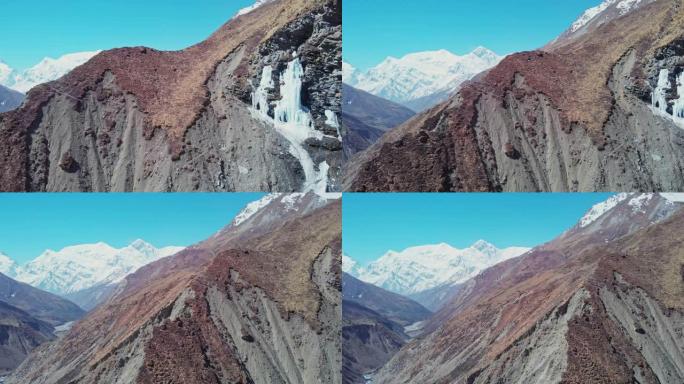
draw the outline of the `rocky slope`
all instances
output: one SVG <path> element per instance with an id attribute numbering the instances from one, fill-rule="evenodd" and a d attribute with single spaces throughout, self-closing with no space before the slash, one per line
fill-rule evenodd
<path id="1" fill-rule="evenodd" d="M 416 302 L 410 299 L 375 286 L 371 284 L 365 283 L 344 272 L 342 280 L 343 286 L 343 299 L 350 302 L 354 302 L 367 308 L 394 322 L 403 326 L 407 326 L 425 319 L 432 313 Z"/>
<path id="2" fill-rule="evenodd" d="M 681 0 L 639 1 L 609 1 L 610 4 L 576 31 L 568 33 L 541 50 L 510 55 L 497 66 L 464 85 L 450 100 L 431 109 L 391 132 L 349 164 L 345 174 L 345 189 L 352 191 L 667 191 L 684 189 L 683 154 L 684 133 L 678 87 L 684 64 L 683 47 L 684 11 Z"/>
<path id="3" fill-rule="evenodd" d="M 481 383 L 504 382 L 547 383 L 676 383 L 684 381 L 684 338 L 681 333 L 684 322 L 684 280 L 682 276 L 684 213 L 680 205 L 659 195 L 627 195 L 611 208 L 582 222 L 559 237 L 519 258 L 507 261 L 487 270 L 466 283 L 450 303 L 427 321 L 423 335 L 406 345 L 375 377 L 376 383 L 413 383 L 429 381 L 436 383 Z"/>
<path id="4" fill-rule="evenodd" d="M 342 88 L 342 122 L 341 120 L 344 154 L 348 157 L 369 147 L 379 139 L 384 133 L 406 121 L 413 116 L 414 112 L 405 107 L 344 84 Z"/>
<path id="5" fill-rule="evenodd" d="M 80 318 L 84 315 L 84 311 L 73 303 L 54 295 L 16 281 L 0 273 L 0 375 L 5 375 L 17 367 L 31 351 L 40 345 L 56 338 L 56 329 Z"/>
<path id="6" fill-rule="evenodd" d="M 21 310 L 0 300 L 0 375 L 6 375 L 18 366 L 32 350 L 44 343 L 54 339 L 53 328 L 49 323 L 38 319 Z"/>
<path id="7" fill-rule="evenodd" d="M 100 53 L 59 80 L 34 87 L 22 108 L 0 116 L 0 189 L 10 191 L 287 191 L 337 189 L 342 156 L 337 118 L 340 108 L 341 48 L 341 2 L 337 0 L 274 0 L 233 18 L 206 40 L 181 51 L 165 52 L 143 47 L 117 49 Z"/>
<path id="8" fill-rule="evenodd" d="M 369 375 L 384 364 L 408 342 L 409 338 L 404 331 L 403 326 L 356 302 L 343 300 L 342 327 L 342 349 L 343 353 L 342 376 L 342 384 L 365 384 Z"/>
<path id="9" fill-rule="evenodd" d="M 278 383 L 333 382 L 341 380 L 340 322 L 341 316 L 341 202 L 327 200 L 313 194 L 269 196 L 257 211 L 251 210 L 212 237 L 177 254 L 148 265 L 126 278 L 120 290 L 73 327 L 60 341 L 38 348 L 8 379 L 8 383 L 239 383 Z"/>
<path id="10" fill-rule="evenodd" d="M 58 326 L 68 322 L 76 320 L 84 315 L 84 311 L 75 304 L 56 295 L 33 287 L 29 285 L 15 280 L 5 275 L 0 273 L 0 301 L 27 313 L 33 317 L 52 326 Z"/>
<path id="11" fill-rule="evenodd" d="M 431 314 L 427 309 L 409 299 L 363 282 L 344 272 L 342 281 L 343 303 L 342 321 L 343 383 L 366 383 L 364 376 L 385 364 L 410 338 L 405 329 L 413 324 L 423 321 Z"/>
<path id="12" fill-rule="evenodd" d="M 6 112 L 14 109 L 20 106 L 24 99 L 24 95 L 21 93 L 5 87 L 0 84 L 0 113 Z"/>

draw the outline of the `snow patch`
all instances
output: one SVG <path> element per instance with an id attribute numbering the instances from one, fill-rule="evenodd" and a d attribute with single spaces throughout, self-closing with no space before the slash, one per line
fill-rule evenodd
<path id="1" fill-rule="evenodd" d="M 670 202 L 677 203 L 684 203 L 684 193 L 661 193 L 660 195 L 666 199 Z"/>
<path id="2" fill-rule="evenodd" d="M 258 211 L 265 207 L 280 196 L 280 194 L 272 193 L 274 194 L 269 194 L 258 200 L 250 203 L 233 219 L 232 226 L 238 226 L 243 223 L 251 217 L 255 215 Z"/>
<path id="3" fill-rule="evenodd" d="M 273 1 L 275 0 L 257 0 L 253 5 L 243 8 L 238 11 L 234 17 L 235 18 L 249 13 L 264 5 Z"/>
<path id="4" fill-rule="evenodd" d="M 579 224 L 581 228 L 586 227 L 595 221 L 607 212 L 616 206 L 621 202 L 627 199 L 631 195 L 628 193 L 621 193 L 610 197 L 610 198 L 605 201 L 597 204 L 592 207 L 581 219 Z"/>
<path id="5" fill-rule="evenodd" d="M 643 212 L 643 209 L 654 196 L 654 194 L 640 194 L 628 201 L 628 205 L 633 208 L 633 212 Z"/>

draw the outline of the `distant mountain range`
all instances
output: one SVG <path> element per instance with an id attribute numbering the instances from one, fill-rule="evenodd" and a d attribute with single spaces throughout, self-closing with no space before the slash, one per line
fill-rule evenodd
<path id="1" fill-rule="evenodd" d="M 446 50 L 419 52 L 406 55 L 401 58 L 389 57 L 376 66 L 366 71 L 357 70 L 352 64 L 343 62 L 343 82 L 354 87 L 374 95 L 406 106 L 414 111 L 419 112 L 444 100 L 465 81 L 470 79 L 479 73 L 496 65 L 503 58 L 485 47 L 478 47 L 470 53 L 460 56 Z"/>
<path id="2" fill-rule="evenodd" d="M 527 252 L 531 248 L 521 247 L 512 247 L 500 249 L 485 241 L 481 240 L 464 249 L 458 249 L 444 243 L 440 244 L 411 247 L 400 252 L 390 251 L 366 267 L 362 267 L 349 256 L 343 257 L 343 270 L 362 281 L 401 295 L 409 297 L 428 307 L 434 308 L 440 305 L 435 303 L 427 303 L 422 300 L 427 298 L 420 293 L 440 287 L 450 287 L 464 282 L 487 268 L 506 260 L 517 257 Z"/>
<path id="3" fill-rule="evenodd" d="M 170 256 L 182 250 L 183 247 L 170 246 L 158 249 L 142 240 L 136 240 L 129 245 L 119 249 L 113 247 L 105 243 L 87 244 L 70 246 L 57 251 L 47 250 L 31 261 L 24 265 L 19 265 L 5 254 L 0 253 L 0 272 L 20 281 L 41 289 L 70 299 L 86 309 L 90 309 L 100 302 L 104 297 L 101 293 L 108 290 L 126 276 L 143 266 L 164 257 Z"/>
<path id="4" fill-rule="evenodd" d="M 56 80 L 62 77 L 75 68 L 83 64 L 102 51 L 91 51 L 87 52 L 82 52 L 66 54 L 57 58 L 46 57 L 37 64 L 23 71 L 19 71 L 12 68 L 0 60 L 0 85 L 25 93 L 37 85 Z"/>

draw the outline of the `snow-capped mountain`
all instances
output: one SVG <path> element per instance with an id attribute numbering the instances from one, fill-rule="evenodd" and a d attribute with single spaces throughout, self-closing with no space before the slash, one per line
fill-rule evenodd
<path id="1" fill-rule="evenodd" d="M 237 17 L 251 12 L 263 5 L 264 5 L 273 1 L 274 0 L 256 0 L 255 3 L 250 6 L 243 8 L 238 11 L 234 17 Z"/>
<path id="2" fill-rule="evenodd" d="M 593 21 L 598 22 L 605 22 L 608 15 L 605 13 L 613 7 L 619 16 L 625 15 L 642 4 L 643 3 L 651 2 L 647 0 L 606 0 L 597 6 L 588 9 L 572 24 L 571 29 L 572 32 L 576 32 L 588 24 Z"/>
<path id="3" fill-rule="evenodd" d="M 365 72 L 358 71 L 350 63 L 343 63 L 343 81 L 352 86 L 388 100 L 403 104 L 415 110 L 412 106 L 412 102 L 439 94 L 435 103 L 445 99 L 465 81 L 470 79 L 479 73 L 496 65 L 503 58 L 485 47 L 478 47 L 470 53 L 460 56 L 446 50 L 430 51 L 409 54 L 401 58 L 389 57 L 378 65 Z"/>
<path id="4" fill-rule="evenodd" d="M 608 241 L 614 238 L 612 233 L 605 232 L 603 228 L 615 228 L 618 223 L 628 227 L 641 225 L 645 222 L 655 222 L 669 216 L 684 200 L 684 194 L 678 193 L 661 194 L 651 193 L 642 194 L 634 193 L 620 193 L 612 196 L 606 200 L 595 205 L 582 217 L 577 225 L 569 230 L 569 234 L 579 230 L 589 230 L 589 232 L 600 232 Z"/>
<path id="5" fill-rule="evenodd" d="M 353 272 L 348 272 L 363 281 L 402 295 L 410 295 L 436 287 L 461 283 L 473 277 L 483 270 L 501 262 L 521 255 L 527 252 L 531 248 L 521 247 L 512 247 L 500 249 L 485 241 L 481 240 L 464 249 L 458 249 L 444 243 L 435 245 L 427 245 L 408 248 L 400 252 L 389 251 L 377 260 L 371 263 L 365 268 L 360 268 Z M 346 266 L 343 260 L 343 268 L 351 271 L 355 264 L 348 260 Z"/>
<path id="6" fill-rule="evenodd" d="M 354 259 L 344 253 L 342 256 L 342 268 L 343 272 L 347 273 L 353 276 L 358 276 L 362 274 L 364 270 Z"/>
<path id="7" fill-rule="evenodd" d="M 56 58 L 47 57 L 34 66 L 23 71 L 18 71 L 11 68 L 5 63 L 0 62 L 0 84 L 23 93 L 25 93 L 37 85 L 59 79 L 75 68 L 85 63 L 101 51 L 89 51 L 67 54 L 55 59 Z"/>
<path id="8" fill-rule="evenodd" d="M 58 251 L 47 250 L 39 256 L 25 265 L 15 268 L 15 273 L 9 275 L 17 280 L 56 294 L 63 295 L 69 294 L 97 286 L 115 283 L 120 281 L 127 275 L 147 264 L 161 258 L 175 254 L 184 248 L 172 246 L 158 249 L 142 240 L 136 240 L 128 246 L 118 249 L 105 243 L 87 244 L 70 246 Z"/>
<path id="9" fill-rule="evenodd" d="M 10 79 L 10 78 L 14 71 L 10 66 L 1 60 L 0 61 L 0 84 L 6 84 Z"/>
<path id="10" fill-rule="evenodd" d="M 0 273 L 10 276 L 14 275 L 16 271 L 16 263 L 8 256 L 2 252 L 0 252 Z"/>
<path id="11" fill-rule="evenodd" d="M 658 0 L 604 0 L 602 3 L 583 12 L 575 22 L 562 34 L 548 45 L 550 46 L 561 45 L 577 37 L 592 31 L 604 24 L 623 16 L 639 8 L 654 2 Z"/>

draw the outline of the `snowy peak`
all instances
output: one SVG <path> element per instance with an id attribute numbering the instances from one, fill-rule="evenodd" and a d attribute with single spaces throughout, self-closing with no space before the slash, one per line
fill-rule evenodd
<path id="1" fill-rule="evenodd" d="M 295 214 L 302 215 L 312 211 L 324 205 L 333 200 L 339 199 L 341 195 L 336 193 L 329 193 L 319 194 L 312 192 L 305 193 L 273 193 L 266 195 L 260 199 L 246 205 L 236 216 L 228 227 L 219 232 L 242 226 L 250 227 L 263 224 L 265 221 L 269 221 L 285 215 Z"/>
<path id="2" fill-rule="evenodd" d="M 478 47 L 471 52 L 462 56 L 457 55 L 447 50 L 430 51 L 411 53 L 400 58 L 388 57 L 375 67 L 365 72 L 360 72 L 348 63 L 343 64 L 343 76 L 344 82 L 352 86 L 388 100 L 404 104 L 437 94 L 449 94 L 454 91 L 465 81 L 470 79 L 479 73 L 494 66 L 503 58 L 485 47 Z"/>
<path id="3" fill-rule="evenodd" d="M 25 93 L 37 85 L 56 80 L 65 75 L 73 69 L 85 63 L 102 51 L 89 51 L 67 54 L 57 58 L 46 57 L 34 66 L 21 72 L 12 69 L 4 63 L 0 63 L 0 84 L 12 89 Z"/>
<path id="4" fill-rule="evenodd" d="M 640 7 L 657 0 L 606 0 L 594 7 L 587 9 L 572 25 L 567 33 L 568 35 L 582 32 L 590 27 L 596 27 L 609 21 L 615 18 L 623 16 Z"/>
<path id="5" fill-rule="evenodd" d="M 25 265 L 17 267 L 11 276 L 17 280 L 48 291 L 54 293 L 62 295 L 76 292 L 96 286 L 112 284 L 122 280 L 125 276 L 145 265 L 161 258 L 169 256 L 181 251 L 183 247 L 170 246 L 159 249 L 142 240 L 136 240 L 128 246 L 118 249 L 102 242 L 91 244 L 83 244 L 66 247 L 58 251 L 46 250 L 39 256 Z"/>
<path id="6" fill-rule="evenodd" d="M 612 196 L 606 200 L 593 206 L 566 235 L 578 233 L 583 234 L 598 234 L 606 241 L 612 240 L 634 231 L 665 219 L 681 208 L 684 201 L 684 194 L 662 194 L 648 193 L 644 194 L 632 193 L 621 193 Z"/>
<path id="7" fill-rule="evenodd" d="M 343 269 L 354 276 L 363 281 L 403 295 L 415 294 L 436 287 L 461 283 L 473 277 L 483 270 L 503 261 L 519 256 L 530 250 L 525 247 L 512 247 L 500 249 L 482 239 L 466 249 L 457 249 L 446 243 L 419 246 L 408 248 L 400 252 L 388 251 L 382 257 L 371 263 L 365 268 L 360 268 L 353 259 L 343 260 Z"/>

